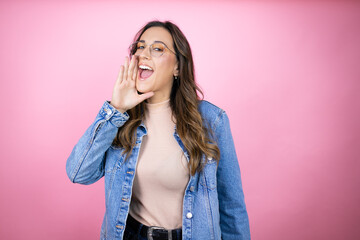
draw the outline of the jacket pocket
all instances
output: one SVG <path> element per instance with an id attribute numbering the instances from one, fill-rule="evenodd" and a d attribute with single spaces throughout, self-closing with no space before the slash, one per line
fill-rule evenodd
<path id="1" fill-rule="evenodd" d="M 111 173 L 116 171 L 121 168 L 125 160 L 125 158 L 123 154 L 122 153 L 123 149 L 121 148 L 114 148 L 112 145 L 105 154 L 112 157 L 106 157 L 105 168 L 105 172 L 107 173 Z"/>
<path id="2" fill-rule="evenodd" d="M 210 190 L 215 190 L 217 186 L 216 174 L 217 168 L 217 164 L 216 160 L 211 159 L 207 161 L 206 165 L 203 170 L 204 178 L 205 178 L 202 184 L 205 186 Z"/>

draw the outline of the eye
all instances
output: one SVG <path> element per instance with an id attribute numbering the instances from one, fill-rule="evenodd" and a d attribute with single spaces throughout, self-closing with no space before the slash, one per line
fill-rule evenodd
<path id="1" fill-rule="evenodd" d="M 145 44 L 140 42 L 138 43 L 137 44 L 136 49 L 144 49 L 145 48 Z"/>
<path id="2" fill-rule="evenodd" d="M 163 52 L 165 47 L 161 44 L 157 43 L 156 43 L 152 45 L 152 50 L 155 51 L 159 52 Z"/>

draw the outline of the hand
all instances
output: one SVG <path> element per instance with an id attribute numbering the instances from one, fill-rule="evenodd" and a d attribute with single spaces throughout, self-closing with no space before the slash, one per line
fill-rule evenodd
<path id="1" fill-rule="evenodd" d="M 119 111 L 123 113 L 129 109 L 134 107 L 143 101 L 153 96 L 155 92 L 150 92 L 139 94 L 136 88 L 136 81 L 138 73 L 138 64 L 137 57 L 133 56 L 129 65 L 129 59 L 127 56 L 125 59 L 125 63 L 120 67 L 120 71 L 114 87 L 111 101 L 111 105 L 115 107 Z"/>

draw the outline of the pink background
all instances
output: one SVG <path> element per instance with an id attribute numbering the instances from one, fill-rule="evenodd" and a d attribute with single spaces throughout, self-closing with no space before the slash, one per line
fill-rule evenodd
<path id="1" fill-rule="evenodd" d="M 207 2 L 197 1 L 174 2 L 160 1 L 58 1 L 0 1 L 0 96 L 1 100 L 0 173 L 0 239 L 50 239 L 55 240 L 98 239 L 105 206 L 104 199 L 103 179 L 90 186 L 75 185 L 68 180 L 65 170 L 66 160 L 77 141 L 94 119 L 103 102 L 111 97 L 113 84 L 133 36 L 144 23 L 155 18 L 174 21 L 185 33 L 193 49 L 197 79 L 205 93 L 205 98 L 226 110 L 230 119 L 242 173 L 243 184 L 253 239 L 360 239 L 360 96 L 360 3 L 353 1 L 211 1 Z"/>

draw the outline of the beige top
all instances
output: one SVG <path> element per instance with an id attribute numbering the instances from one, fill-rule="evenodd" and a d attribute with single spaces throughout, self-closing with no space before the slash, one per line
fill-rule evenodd
<path id="1" fill-rule="evenodd" d="M 182 224 L 182 209 L 184 193 L 190 177 L 189 171 L 187 167 L 187 161 L 178 143 L 174 137 L 174 130 L 175 124 L 173 120 L 170 105 L 170 99 L 156 104 L 147 104 L 147 109 L 145 119 L 145 123 L 147 130 L 147 135 L 143 136 L 133 187 L 133 192 L 130 207 L 130 214 L 137 220 L 143 224 L 149 226 L 157 226 L 169 229 L 181 228 Z"/>

